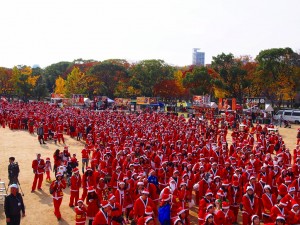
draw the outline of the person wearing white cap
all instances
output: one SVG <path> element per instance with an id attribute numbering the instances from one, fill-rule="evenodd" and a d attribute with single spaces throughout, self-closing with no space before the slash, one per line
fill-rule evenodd
<path id="1" fill-rule="evenodd" d="M 271 193 L 271 187 L 269 185 L 265 185 L 264 188 L 264 192 L 265 192 L 262 196 L 262 215 L 265 223 L 272 222 L 272 220 L 270 216 L 270 213 L 272 208 L 275 204 L 277 201 L 276 195 Z"/>
<path id="2" fill-rule="evenodd" d="M 66 187 L 66 183 L 64 179 L 63 178 L 63 174 L 62 174 L 58 172 L 56 175 L 56 180 L 52 181 L 51 185 L 50 186 L 50 194 L 52 194 L 53 201 L 54 207 L 54 213 L 58 220 L 60 220 L 61 219 L 60 206 L 62 202 L 63 194 L 63 189 L 67 188 Z"/>
<path id="3" fill-rule="evenodd" d="M 285 208 L 287 205 L 286 203 L 281 200 L 280 201 L 279 203 L 274 205 L 271 210 L 270 216 L 271 216 L 272 221 L 275 221 L 278 215 L 282 215 L 284 218 L 285 214 Z"/>
<path id="4" fill-rule="evenodd" d="M 251 225 L 260 225 L 260 220 L 258 215 L 253 215 L 251 218 Z M 265 224 L 265 221 L 264 222 Z"/>
<path id="5" fill-rule="evenodd" d="M 111 224 L 111 217 L 109 216 L 111 213 L 112 208 L 108 201 L 104 200 L 101 203 L 101 208 L 98 213 L 97 213 L 93 222 L 92 225 L 104 225 Z"/>
<path id="6" fill-rule="evenodd" d="M 22 212 L 22 217 L 26 216 L 25 215 L 25 207 L 22 196 L 18 191 L 18 186 L 17 184 L 13 184 L 9 186 L 11 192 L 12 193 L 5 198 L 4 207 L 7 225 L 19 225 L 21 220 L 21 210 Z"/>
<path id="7" fill-rule="evenodd" d="M 284 216 L 282 215 L 278 215 L 276 218 L 276 220 L 274 224 L 275 225 L 284 225 L 286 221 Z"/>
<path id="8" fill-rule="evenodd" d="M 32 161 L 32 166 L 33 172 L 35 176 L 34 175 L 34 180 L 32 186 L 32 191 L 30 192 L 34 192 L 37 185 L 38 190 L 41 190 L 41 188 L 43 180 L 43 176 L 45 171 L 44 172 L 45 163 L 43 159 L 41 159 L 41 155 L 39 152 L 37 155 L 37 158 Z"/>
<path id="9" fill-rule="evenodd" d="M 139 217 L 140 217 L 144 216 L 145 210 L 147 206 L 149 206 L 154 210 L 154 214 L 157 215 L 157 209 L 152 199 L 148 197 L 149 195 L 149 190 L 145 189 L 141 192 L 141 196 L 137 198 L 135 202 L 134 203 L 134 210 L 133 208 L 134 216 L 134 220 L 137 221 Z"/>
<path id="10" fill-rule="evenodd" d="M 76 225 L 85 225 L 87 216 L 87 209 L 85 205 L 84 204 L 82 199 L 78 199 L 77 204 L 77 206 L 75 208 L 76 218 L 75 216 Z"/>
<path id="11" fill-rule="evenodd" d="M 299 205 L 295 199 L 294 198 L 291 202 L 291 210 L 288 211 L 288 215 L 287 219 L 288 224 L 300 224 L 300 214 Z"/>
<path id="12" fill-rule="evenodd" d="M 256 196 L 254 195 L 254 191 L 252 186 L 249 186 L 246 188 L 246 192 L 242 198 L 243 209 L 242 214 L 243 225 L 250 224 L 251 222 L 251 217 L 256 214 L 257 214 L 258 208 L 258 200 Z"/>

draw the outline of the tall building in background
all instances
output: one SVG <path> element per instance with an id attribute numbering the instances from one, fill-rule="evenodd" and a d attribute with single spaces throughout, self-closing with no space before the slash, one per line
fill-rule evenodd
<path id="1" fill-rule="evenodd" d="M 193 51 L 193 65 L 200 66 L 204 66 L 205 64 L 205 52 L 201 52 L 199 51 L 200 49 L 198 48 L 194 48 Z"/>

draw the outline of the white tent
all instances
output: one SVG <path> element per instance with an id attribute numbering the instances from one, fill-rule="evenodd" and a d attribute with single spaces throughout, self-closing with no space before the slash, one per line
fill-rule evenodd
<path id="1" fill-rule="evenodd" d="M 216 108 L 214 109 L 218 108 L 218 106 L 215 102 L 211 102 L 210 105 L 211 108 Z"/>
<path id="2" fill-rule="evenodd" d="M 273 112 L 274 110 L 271 105 L 272 104 L 265 104 L 265 111 L 268 112 Z"/>
<path id="3" fill-rule="evenodd" d="M 114 103 L 114 100 L 110 99 L 111 98 L 107 98 L 109 104 L 110 103 Z"/>
<path id="4" fill-rule="evenodd" d="M 89 103 L 92 101 L 88 98 L 84 98 L 84 103 L 90 104 Z"/>

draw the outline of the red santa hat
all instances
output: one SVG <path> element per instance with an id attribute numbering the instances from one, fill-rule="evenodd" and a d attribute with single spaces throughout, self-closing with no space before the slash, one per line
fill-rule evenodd
<path id="1" fill-rule="evenodd" d="M 208 188 L 205 194 L 205 196 L 209 195 L 213 195 L 213 192 L 209 189 Z"/>
<path id="2" fill-rule="evenodd" d="M 296 200 L 292 199 L 291 203 L 292 207 L 296 207 L 299 206 L 299 205 Z"/>
<path id="3" fill-rule="evenodd" d="M 149 195 L 149 190 L 145 188 L 141 193 L 144 194 Z"/>
<path id="4" fill-rule="evenodd" d="M 68 150 L 68 146 L 64 146 L 64 150 Z"/>
<path id="5" fill-rule="evenodd" d="M 83 203 L 84 202 L 83 199 L 78 199 L 77 203 L 81 203 L 79 202 Z"/>
<path id="6" fill-rule="evenodd" d="M 291 183 L 292 181 L 290 177 L 288 176 L 284 179 L 285 181 L 285 183 Z"/>
<path id="7" fill-rule="evenodd" d="M 250 177 L 250 181 L 251 179 L 255 179 L 257 178 L 253 175 L 251 176 Z"/>
<path id="8" fill-rule="evenodd" d="M 252 215 L 251 220 L 252 224 L 253 223 L 255 218 L 258 218 L 258 215 Z"/>
<path id="9" fill-rule="evenodd" d="M 95 192 L 94 188 L 95 187 L 92 186 L 88 187 L 88 193 Z"/>
<path id="10" fill-rule="evenodd" d="M 175 217 L 177 218 L 172 219 L 173 224 L 176 225 L 177 225 L 177 224 L 179 221 L 182 222 L 180 218 L 179 217 Z"/>
<path id="11" fill-rule="evenodd" d="M 73 169 L 72 172 L 75 173 L 79 172 L 79 169 L 77 167 Z"/>
<path id="12" fill-rule="evenodd" d="M 137 181 L 137 185 L 139 185 L 137 186 L 144 185 L 144 182 L 139 181 L 138 183 Z"/>
<path id="13" fill-rule="evenodd" d="M 284 216 L 279 214 L 276 218 L 276 220 L 281 220 L 285 221 L 285 217 Z"/>
<path id="14" fill-rule="evenodd" d="M 87 167 L 86 170 L 87 171 L 92 171 L 92 168 L 91 167 Z"/>
<path id="15" fill-rule="evenodd" d="M 205 223 L 209 217 L 213 217 L 214 216 L 210 213 L 206 213 L 204 217 L 205 219 Z"/>
<path id="16" fill-rule="evenodd" d="M 144 224 L 146 225 L 149 221 L 154 220 L 152 216 L 149 216 L 145 217 L 145 223 Z"/>
<path id="17" fill-rule="evenodd" d="M 222 186 L 229 186 L 230 184 L 228 180 L 227 179 L 222 182 Z"/>
<path id="18" fill-rule="evenodd" d="M 229 209 L 229 203 L 225 201 L 223 202 L 222 203 L 222 209 Z"/>
<path id="19" fill-rule="evenodd" d="M 109 202 L 105 200 L 104 199 L 101 203 L 102 208 L 110 207 L 111 206 Z"/>
<path id="20" fill-rule="evenodd" d="M 50 159 L 48 156 L 46 159 L 46 162 L 51 160 Z"/>
<path id="21" fill-rule="evenodd" d="M 246 191 L 250 190 L 254 191 L 253 187 L 251 186 L 247 186 Z"/>
<path id="22" fill-rule="evenodd" d="M 177 211 L 177 215 L 179 216 L 180 215 L 186 211 L 187 210 L 181 207 L 179 207 Z"/>
<path id="23" fill-rule="evenodd" d="M 64 175 L 60 172 L 57 172 L 56 177 L 62 176 Z"/>
<path id="24" fill-rule="evenodd" d="M 206 213 L 210 208 L 214 207 L 214 205 L 210 203 L 211 204 L 207 205 L 206 209 Z"/>
<path id="25" fill-rule="evenodd" d="M 217 193 L 217 195 L 222 196 L 224 196 L 224 191 L 221 189 L 219 189 Z"/>
<path id="26" fill-rule="evenodd" d="M 270 185 L 266 185 L 265 184 L 264 189 L 268 189 L 271 190 L 271 189 Z"/>
<path id="27" fill-rule="evenodd" d="M 115 198 L 116 198 L 114 194 L 109 194 L 108 197 L 109 202 L 110 201 L 114 199 Z"/>
<path id="28" fill-rule="evenodd" d="M 153 210 L 151 206 L 147 206 L 145 209 L 145 214 L 148 215 L 152 215 L 153 214 Z"/>

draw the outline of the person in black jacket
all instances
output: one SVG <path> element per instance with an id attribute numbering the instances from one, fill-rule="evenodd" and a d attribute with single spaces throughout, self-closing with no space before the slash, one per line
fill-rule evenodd
<path id="1" fill-rule="evenodd" d="M 26 216 L 25 215 L 25 207 L 23 201 L 23 199 L 21 195 L 18 191 L 18 186 L 17 184 L 13 184 L 11 185 L 10 186 L 11 194 L 6 197 L 5 200 L 4 206 L 5 210 L 6 220 L 7 225 L 20 225 L 21 215 L 21 210 L 22 212 L 22 217 Z"/>

